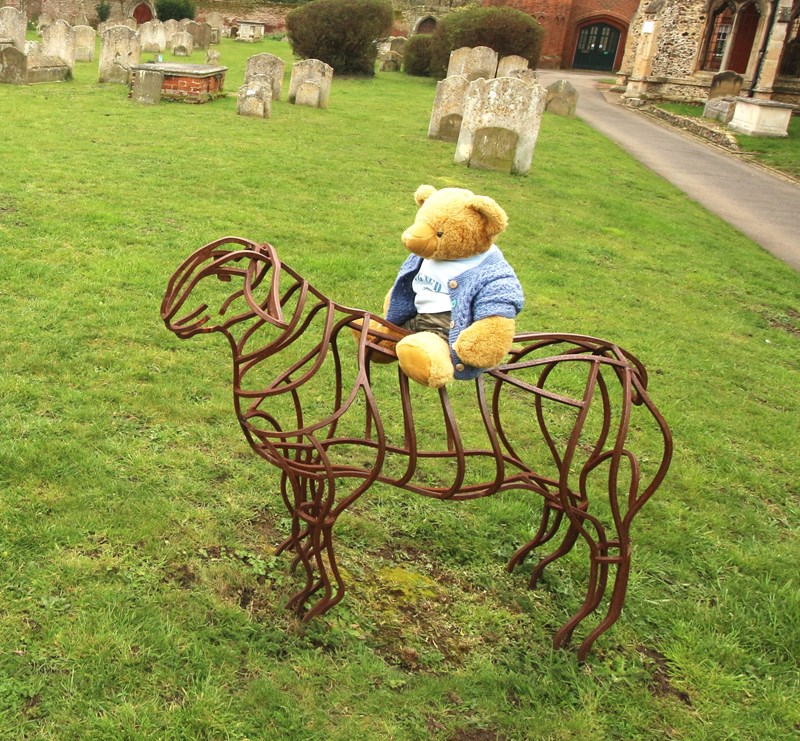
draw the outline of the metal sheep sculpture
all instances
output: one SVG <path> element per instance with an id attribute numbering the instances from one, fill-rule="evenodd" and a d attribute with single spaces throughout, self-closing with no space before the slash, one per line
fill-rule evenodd
<path id="1" fill-rule="evenodd" d="M 617 621 L 624 603 L 631 565 L 631 526 L 633 518 L 660 485 L 671 461 L 672 443 L 668 426 L 648 396 L 646 368 L 634 357 L 611 342 L 576 334 L 519 333 L 506 362 L 475 379 L 437 390 L 415 387 L 394 363 L 393 342 L 407 332 L 371 313 L 337 304 L 280 261 L 273 246 L 227 236 L 202 247 L 187 258 L 170 278 L 161 308 L 162 321 L 181 339 L 216 331 L 228 339 L 233 356 L 233 395 L 235 411 L 247 441 L 256 453 L 280 470 L 280 492 L 292 521 L 291 531 L 277 552 L 292 550 L 306 580 L 287 605 L 308 621 L 341 601 L 345 588 L 335 555 L 334 527 L 340 515 L 375 483 L 388 484 L 435 499 L 462 501 L 513 490 L 542 496 L 543 509 L 537 532 L 529 542 L 520 544 L 507 565 L 511 571 L 533 551 L 551 541 L 557 544 L 532 569 L 530 584 L 533 588 L 547 565 L 568 553 L 580 540 L 589 551 L 588 581 L 583 602 L 553 637 L 556 648 L 565 644 L 582 621 L 605 605 L 605 613 L 583 639 L 577 654 L 582 661 L 596 639 Z M 430 430 L 431 404 L 439 407 L 440 429 Z M 424 408 L 426 425 L 415 422 L 415 409 Z"/>

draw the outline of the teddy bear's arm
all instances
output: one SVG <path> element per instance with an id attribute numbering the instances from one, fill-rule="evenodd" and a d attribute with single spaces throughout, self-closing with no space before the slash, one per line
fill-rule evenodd
<path id="1" fill-rule="evenodd" d="M 453 347 L 458 356 L 467 364 L 477 368 L 490 368 L 499 364 L 511 348 L 515 331 L 515 320 L 498 316 L 491 316 L 476 321 L 459 335 Z"/>

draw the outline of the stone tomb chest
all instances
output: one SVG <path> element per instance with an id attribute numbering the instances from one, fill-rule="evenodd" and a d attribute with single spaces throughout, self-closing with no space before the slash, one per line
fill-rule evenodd
<path id="1" fill-rule="evenodd" d="M 149 63 L 133 67 L 133 71 L 142 70 L 156 71 L 163 74 L 163 80 L 161 90 L 161 99 L 193 103 L 203 103 L 224 95 L 223 89 L 225 74 L 228 68 L 223 66 L 196 64 L 168 63 Z"/>

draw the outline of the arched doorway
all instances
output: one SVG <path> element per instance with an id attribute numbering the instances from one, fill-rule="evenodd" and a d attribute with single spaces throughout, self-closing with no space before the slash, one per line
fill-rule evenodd
<path id="1" fill-rule="evenodd" d="M 153 19 L 153 13 L 150 7 L 145 3 L 141 3 L 136 5 L 132 12 L 132 16 L 138 24 L 141 24 L 149 21 Z"/>
<path id="2" fill-rule="evenodd" d="M 431 16 L 427 16 L 418 22 L 414 32 L 420 34 L 431 34 L 435 31 L 437 24 L 436 19 Z"/>
<path id="3" fill-rule="evenodd" d="M 710 15 L 705 37 L 705 48 L 701 69 L 714 72 L 724 69 L 745 75 L 752 58 L 759 25 L 761 18 L 758 4 L 752 1 L 736 3 L 731 0 L 718 5 Z"/>
<path id="4" fill-rule="evenodd" d="M 600 22 L 586 26 L 580 30 L 573 60 L 572 67 L 578 69 L 585 69 L 603 71 L 613 71 L 621 34 L 618 29 L 605 22 Z"/>
<path id="5" fill-rule="evenodd" d="M 746 73 L 752 50 L 760 17 L 755 3 L 751 3 L 739 12 L 730 55 L 727 66 L 729 70 L 742 74 Z"/>

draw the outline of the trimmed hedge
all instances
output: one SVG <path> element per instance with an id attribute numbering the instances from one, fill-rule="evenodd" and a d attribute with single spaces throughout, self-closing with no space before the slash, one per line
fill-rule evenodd
<path id="1" fill-rule="evenodd" d="M 450 52 L 461 47 L 488 46 L 501 56 L 517 55 L 528 59 L 530 68 L 535 69 L 540 56 L 544 30 L 532 16 L 511 7 L 492 7 L 470 6 L 455 10 L 440 21 L 432 36 L 430 73 L 435 77 L 442 78 L 446 75 Z"/>
<path id="2" fill-rule="evenodd" d="M 313 0 L 307 4 L 290 12 L 287 18 L 288 37 L 294 53 L 302 58 L 315 58 L 327 63 L 339 74 L 348 74 L 370 76 L 374 75 L 377 52 L 376 39 L 387 36 L 393 21 L 393 9 L 389 0 Z"/>
<path id="3" fill-rule="evenodd" d="M 186 18 L 191 19 L 195 19 L 196 10 L 195 3 L 190 0 L 156 0 L 155 6 L 158 20 L 163 22 L 170 19 L 179 20 Z"/>
<path id="4" fill-rule="evenodd" d="M 403 67 L 405 72 L 410 75 L 419 76 L 430 76 L 432 34 L 417 34 L 410 37 L 405 46 L 404 52 Z"/>

